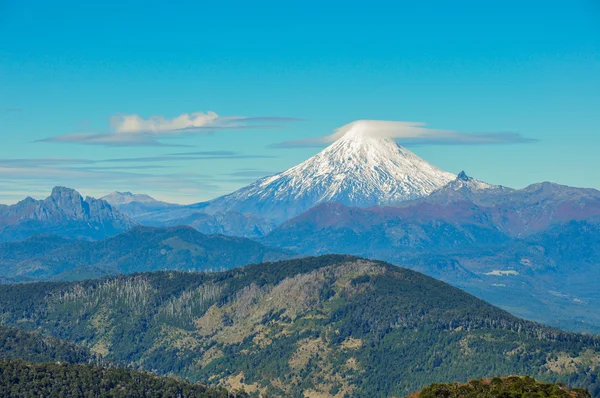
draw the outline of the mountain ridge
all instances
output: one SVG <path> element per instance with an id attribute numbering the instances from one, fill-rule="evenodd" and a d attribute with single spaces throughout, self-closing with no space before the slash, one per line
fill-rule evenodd
<path id="1" fill-rule="evenodd" d="M 114 208 L 108 202 L 90 197 L 83 198 L 75 189 L 57 186 L 46 199 L 38 200 L 28 197 L 13 205 L 0 207 L 0 241 L 16 240 L 25 238 L 35 233 L 52 233 L 67 237 L 90 239 L 97 239 L 109 236 L 126 230 L 138 224 Z"/>
<path id="2" fill-rule="evenodd" d="M 211 269 L 227 269 L 250 263 L 294 257 L 293 253 L 283 250 L 269 248 L 257 242 L 244 238 L 219 235 L 205 235 L 188 226 L 166 227 L 160 228 L 137 226 L 125 232 L 99 241 L 70 240 L 51 235 L 39 235 L 17 242 L 0 243 L 0 278 L 7 282 L 28 282 L 42 280 L 76 280 L 117 274 L 169 269 L 204 271 Z"/>

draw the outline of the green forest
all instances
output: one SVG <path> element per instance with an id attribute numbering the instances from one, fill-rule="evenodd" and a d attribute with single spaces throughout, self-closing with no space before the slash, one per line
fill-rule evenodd
<path id="1" fill-rule="evenodd" d="M 411 398 L 524 398 L 589 398 L 590 395 L 588 391 L 581 389 L 572 389 L 566 388 L 564 384 L 555 384 L 539 382 L 529 376 L 512 376 L 503 378 L 497 377 L 485 380 L 473 380 L 467 383 L 433 384 L 424 388 L 419 392 L 411 396 Z"/>
<path id="2" fill-rule="evenodd" d="M 250 393 L 300 397 L 308 391 L 338 397 L 374 397 L 405 396 L 433 382 L 466 382 L 468 378 L 481 378 L 525 373 L 545 382 L 561 382 L 570 387 L 587 388 L 593 396 L 600 396 L 600 338 L 564 332 L 517 318 L 460 290 L 416 272 L 382 263 L 345 256 L 330 255 L 254 265 L 219 273 L 184 273 L 171 271 L 131 275 L 69 283 L 42 283 L 0 286 L 0 322 L 75 343 L 106 361 L 125 364 L 164 375 L 175 375 L 189 381 L 243 388 Z"/>

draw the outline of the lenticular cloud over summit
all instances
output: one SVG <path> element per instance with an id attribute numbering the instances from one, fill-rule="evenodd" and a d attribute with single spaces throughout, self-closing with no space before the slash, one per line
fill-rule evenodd
<path id="1" fill-rule="evenodd" d="M 358 120 L 337 128 L 333 134 L 320 137 L 289 141 L 273 145 L 273 147 L 285 148 L 300 147 L 320 147 L 334 142 L 348 134 L 360 134 L 366 137 L 394 139 L 403 145 L 424 145 L 428 144 L 449 145 L 472 145 L 522 143 L 535 142 L 535 140 L 525 137 L 518 133 L 508 132 L 480 133 L 466 133 L 450 130 L 434 129 L 426 127 L 426 123 L 420 122 L 374 120 Z"/>
<path id="2" fill-rule="evenodd" d="M 366 137 L 381 138 L 413 138 L 429 136 L 437 134 L 439 135 L 453 133 L 449 131 L 436 130 L 425 128 L 426 123 L 414 122 L 393 121 L 371 120 L 357 120 L 336 129 L 334 134 L 322 138 L 327 142 L 333 142 L 348 134 L 359 134 Z"/>

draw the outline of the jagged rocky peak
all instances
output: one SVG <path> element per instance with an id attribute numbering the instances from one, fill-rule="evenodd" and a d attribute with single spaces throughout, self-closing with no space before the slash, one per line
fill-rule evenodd
<path id="1" fill-rule="evenodd" d="M 476 179 L 467 175 L 465 171 L 461 171 L 457 176 L 455 180 L 449 183 L 447 187 L 440 188 L 442 189 L 448 188 L 456 190 L 468 190 L 475 191 L 479 190 L 496 189 L 502 188 L 502 187 L 495 185 L 490 184 Z"/>
<path id="2" fill-rule="evenodd" d="M 62 186 L 55 186 L 52 190 L 50 197 L 55 199 L 72 198 L 81 198 L 81 195 L 75 190 L 74 189 Z"/>
<path id="3" fill-rule="evenodd" d="M 461 171 L 457 176 L 457 180 L 465 181 L 469 181 L 473 179 L 472 178 L 466 175 L 465 171 Z"/>
<path id="4" fill-rule="evenodd" d="M 108 203 L 100 199 L 95 199 L 91 197 L 84 198 L 74 189 L 58 186 L 53 188 L 51 194 L 43 200 L 28 198 L 10 206 L 0 207 L 0 241 L 22 239 L 37 233 L 48 233 L 72 238 L 99 239 L 124 231 L 134 226 L 136 222 L 114 208 Z"/>
<path id="5" fill-rule="evenodd" d="M 53 188 L 50 196 L 45 201 L 49 206 L 53 207 L 62 212 L 69 218 L 83 218 L 87 216 L 89 212 L 89 207 L 77 190 L 61 186 L 57 186 Z"/>
<path id="6" fill-rule="evenodd" d="M 334 134 L 335 142 L 314 156 L 300 164 L 276 175 L 262 179 L 233 193 L 210 202 L 204 210 L 213 212 L 232 210 L 257 214 L 271 219 L 282 220 L 292 217 L 320 203 L 327 202 L 337 202 L 352 206 L 364 207 L 392 203 L 425 196 L 455 179 L 455 175 L 439 169 L 394 142 L 385 131 L 378 130 L 381 122 L 361 120 L 345 126 Z"/>

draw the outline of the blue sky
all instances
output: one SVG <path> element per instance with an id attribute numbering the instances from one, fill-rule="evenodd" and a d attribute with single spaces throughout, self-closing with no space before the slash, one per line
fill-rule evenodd
<path id="1" fill-rule="evenodd" d="M 600 4 L 595 0 L 549 1 L 492 1 L 302 2 L 199 2 L 107 1 L 103 2 L 0 0 L 0 203 L 12 203 L 26 196 L 44 197 L 54 185 L 67 185 L 95 197 L 117 189 L 148 193 L 166 200 L 188 203 L 214 198 L 266 175 L 294 165 L 320 150 L 313 146 L 282 147 L 279 143 L 324 137 L 338 127 L 358 119 L 423 122 L 431 129 L 450 130 L 465 137 L 487 134 L 510 138 L 495 143 L 475 144 L 461 139 L 454 142 L 419 142 L 409 148 L 437 166 L 453 172 L 462 170 L 484 181 L 516 187 L 547 180 L 570 185 L 600 188 Z"/>

